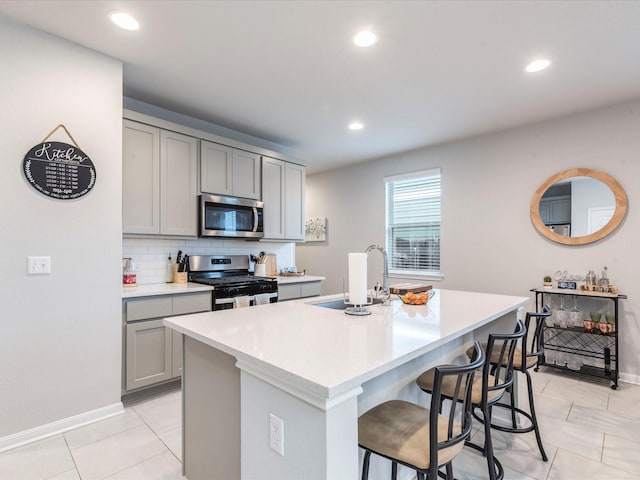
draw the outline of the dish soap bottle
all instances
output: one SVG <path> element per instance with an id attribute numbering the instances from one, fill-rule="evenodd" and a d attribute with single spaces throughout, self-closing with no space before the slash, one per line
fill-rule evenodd
<path id="1" fill-rule="evenodd" d="M 170 255 L 169 254 L 168 261 L 166 268 L 166 283 L 172 283 L 173 281 L 173 265 L 172 260 Z"/>

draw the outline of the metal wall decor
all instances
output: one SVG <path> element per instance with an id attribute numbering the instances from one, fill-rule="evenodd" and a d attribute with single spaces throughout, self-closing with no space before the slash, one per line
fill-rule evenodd
<path id="1" fill-rule="evenodd" d="M 48 197 L 63 200 L 71 200 L 79 198 L 89 193 L 96 183 L 96 170 L 91 160 L 79 147 L 65 126 L 60 124 L 49 133 L 41 142 L 30 149 L 25 156 L 23 162 L 23 171 L 28 182 L 35 190 Z M 46 141 L 58 128 L 63 128 L 72 141 L 74 145 L 61 142 Z"/>

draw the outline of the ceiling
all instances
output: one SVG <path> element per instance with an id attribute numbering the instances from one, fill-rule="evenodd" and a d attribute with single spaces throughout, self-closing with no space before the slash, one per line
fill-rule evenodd
<path id="1" fill-rule="evenodd" d="M 124 95 L 245 133 L 286 147 L 287 152 L 305 162 L 310 173 L 412 149 L 640 98 L 640 1 L 503 1 L 265 1 L 258 1 L 0 0 L 0 13 L 37 28 L 124 61 Z M 137 17 L 142 27 L 136 32 L 120 31 L 107 20 L 108 11 L 123 10 Z M 376 31 L 380 40 L 370 48 L 355 47 L 350 39 L 364 26 Z M 541 55 L 553 61 L 549 69 L 535 74 L 524 73 L 524 65 Z M 353 132 L 346 127 L 353 119 L 363 122 L 364 129 Z"/>

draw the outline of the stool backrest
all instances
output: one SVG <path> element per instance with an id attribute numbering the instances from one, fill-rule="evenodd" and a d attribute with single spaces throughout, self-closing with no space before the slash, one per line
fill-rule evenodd
<path id="1" fill-rule="evenodd" d="M 473 360 L 469 364 L 461 366 L 439 366 L 435 367 L 434 383 L 430 406 L 430 434 L 429 448 L 431 469 L 435 469 L 429 476 L 437 480 L 438 451 L 464 441 L 470 436 L 472 425 L 472 403 L 471 398 L 473 381 L 475 373 L 485 365 L 486 355 L 479 342 L 475 341 Z M 456 386 L 453 393 L 453 398 L 446 396 L 451 400 L 448 411 L 443 409 L 440 415 L 441 406 L 444 406 L 442 392 L 443 381 L 454 381 L 447 377 L 456 377 L 455 382 Z M 438 439 L 438 433 L 442 431 L 441 423 L 447 421 L 447 438 L 443 441 Z M 460 417 L 457 415 L 460 405 L 462 409 Z M 455 420 L 459 419 L 459 423 Z"/>
<path id="2" fill-rule="evenodd" d="M 522 356 L 520 366 L 520 370 L 524 372 L 528 368 L 530 368 L 537 364 L 537 360 L 544 354 L 543 341 L 542 337 L 543 333 L 543 326 L 546 318 L 551 316 L 552 313 L 549 307 L 544 305 L 542 312 L 526 312 L 525 323 L 526 332 L 522 342 Z M 535 326 L 533 329 L 533 335 L 530 335 L 532 328 L 530 324 L 532 318 L 535 319 Z M 530 360 L 536 358 L 536 363 Z"/>
<path id="3" fill-rule="evenodd" d="M 518 319 L 514 333 L 504 334 L 490 334 L 488 339 L 486 351 L 487 361 L 483 370 L 482 406 L 486 406 L 491 403 L 495 403 L 501 397 L 503 392 L 513 383 L 514 371 L 514 357 L 518 341 L 524 338 L 527 332 L 525 327 L 521 320 Z"/>

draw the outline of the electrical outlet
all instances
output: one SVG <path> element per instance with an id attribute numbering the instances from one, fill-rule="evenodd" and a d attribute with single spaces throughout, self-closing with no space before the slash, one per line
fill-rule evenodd
<path id="1" fill-rule="evenodd" d="M 269 421 L 269 427 L 270 447 L 275 451 L 282 456 L 284 456 L 284 425 L 283 420 L 279 418 L 272 414 L 270 414 Z"/>
<path id="2" fill-rule="evenodd" d="M 51 274 L 51 256 L 28 256 L 28 274 Z"/>

